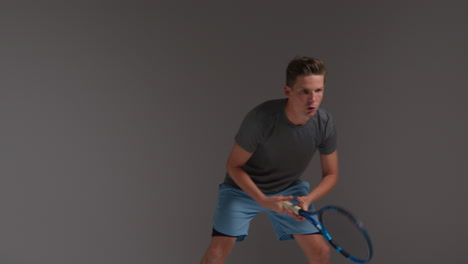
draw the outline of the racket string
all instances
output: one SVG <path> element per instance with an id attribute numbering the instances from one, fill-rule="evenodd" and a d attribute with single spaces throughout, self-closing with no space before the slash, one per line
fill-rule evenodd
<path id="1" fill-rule="evenodd" d="M 354 258 L 358 260 L 368 260 L 372 255 L 367 234 L 363 228 L 362 223 L 356 220 L 349 214 L 343 211 L 337 210 L 329 209 L 321 212 L 320 217 L 320 221 L 323 227 L 332 239 L 330 243 L 338 251 L 347 257 Z"/>

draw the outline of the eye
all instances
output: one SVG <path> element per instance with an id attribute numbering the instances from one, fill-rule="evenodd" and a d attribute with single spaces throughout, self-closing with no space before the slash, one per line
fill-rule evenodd
<path id="1" fill-rule="evenodd" d="M 309 94 L 309 91 L 305 89 L 301 91 L 303 95 L 304 94 Z"/>

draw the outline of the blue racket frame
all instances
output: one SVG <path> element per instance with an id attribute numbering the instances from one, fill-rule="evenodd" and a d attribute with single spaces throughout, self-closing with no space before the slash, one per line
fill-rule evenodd
<path id="1" fill-rule="evenodd" d="M 326 206 L 320 209 L 319 211 L 311 212 L 306 211 L 296 206 L 294 206 L 290 203 L 286 202 L 284 207 L 291 210 L 295 213 L 306 218 L 308 220 L 317 228 L 326 239 L 330 245 L 334 248 L 345 257 L 350 260 L 354 262 L 361 263 L 366 263 L 370 261 L 373 255 L 373 248 L 371 240 L 369 235 L 362 222 L 356 218 L 348 211 L 340 207 L 332 205 Z M 368 249 L 368 256 L 365 260 L 352 255 L 336 243 L 328 232 L 323 224 L 322 219 L 322 213 L 328 210 L 336 211 L 346 216 L 359 229 L 363 236 L 366 241 Z M 314 215 L 318 215 L 319 221 L 315 220 L 312 216 L 316 216 Z"/>

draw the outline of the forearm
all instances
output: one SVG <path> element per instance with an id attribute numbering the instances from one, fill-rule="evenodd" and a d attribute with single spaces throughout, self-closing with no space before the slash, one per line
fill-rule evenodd
<path id="1" fill-rule="evenodd" d="M 318 185 L 306 196 L 307 202 L 310 204 L 318 200 L 328 194 L 334 187 L 337 184 L 339 171 L 338 166 L 338 155 L 336 150 L 332 153 L 328 154 L 321 154 L 320 156 L 322 171 L 322 179 Z"/>
<path id="2" fill-rule="evenodd" d="M 326 195 L 334 188 L 337 183 L 338 179 L 338 174 L 328 174 L 324 176 L 323 175 L 322 179 L 316 187 L 307 195 L 307 199 L 308 199 L 310 203 L 312 203 L 318 200 Z"/>
<path id="3" fill-rule="evenodd" d="M 266 197 L 263 193 L 256 185 L 250 177 L 245 171 L 242 167 L 228 167 L 227 170 L 228 173 L 238 186 L 251 197 L 256 201 L 261 204 L 261 203 Z"/>

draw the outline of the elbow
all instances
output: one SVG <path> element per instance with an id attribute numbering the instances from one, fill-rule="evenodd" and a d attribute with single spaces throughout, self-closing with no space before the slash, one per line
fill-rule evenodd
<path id="1" fill-rule="evenodd" d="M 226 164 L 225 168 L 228 174 L 230 174 L 231 170 L 232 172 L 232 167 L 233 167 L 230 161 L 228 160 L 226 163 Z"/>
<path id="2" fill-rule="evenodd" d="M 333 178 L 332 177 L 333 181 L 333 185 L 335 186 L 338 182 L 339 178 L 338 173 L 332 174 Z"/>
<path id="3" fill-rule="evenodd" d="M 243 169 L 241 168 L 243 167 L 242 165 L 238 165 L 234 164 L 228 162 L 226 165 L 226 170 L 228 175 L 232 178 L 237 178 L 235 177 L 239 174 L 238 172 Z"/>
<path id="4" fill-rule="evenodd" d="M 235 176 L 235 171 L 240 167 L 238 166 L 234 166 L 228 163 L 226 166 L 226 170 L 229 176 L 233 177 L 234 174 Z"/>
<path id="5" fill-rule="evenodd" d="M 323 178 L 328 180 L 329 181 L 330 181 L 334 184 L 332 185 L 336 185 L 338 181 L 339 177 L 337 172 L 335 173 L 328 173 L 323 175 Z"/>
<path id="6" fill-rule="evenodd" d="M 231 174 L 232 176 L 232 168 L 231 165 L 230 167 L 228 163 L 226 166 L 226 171 L 228 174 L 229 175 L 232 177 Z"/>

